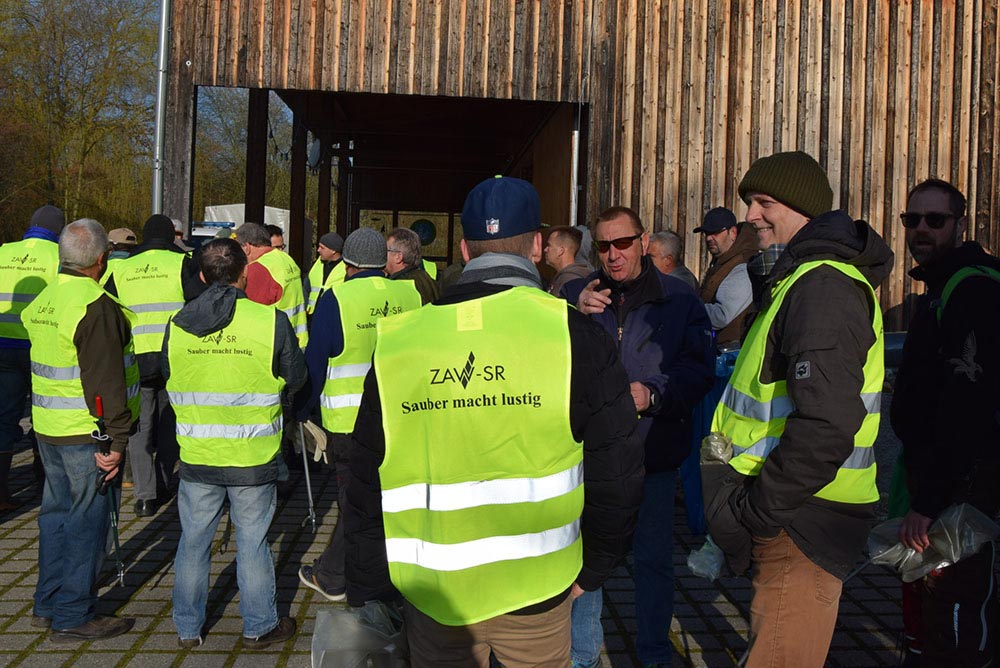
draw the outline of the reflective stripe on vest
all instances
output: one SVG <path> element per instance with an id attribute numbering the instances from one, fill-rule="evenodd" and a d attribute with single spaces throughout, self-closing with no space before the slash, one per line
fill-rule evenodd
<path id="1" fill-rule="evenodd" d="M 282 414 L 280 396 L 285 381 L 273 375 L 275 308 L 238 298 L 232 321 L 223 329 L 206 336 L 195 336 L 170 322 L 166 351 L 171 373 L 166 388 L 176 415 L 180 459 L 189 464 L 215 466 L 249 467 L 266 464 L 279 452 L 282 429 Z"/>
<path id="2" fill-rule="evenodd" d="M 518 287 L 480 299 L 443 306 L 432 305 L 380 321 L 374 359 L 385 438 L 385 457 L 379 469 L 387 557 L 392 582 L 411 604 L 441 624 L 467 625 L 543 601 L 568 589 L 582 567 L 581 517 L 584 493 L 581 443 L 575 442 L 569 422 L 571 355 L 566 303 L 535 289 Z"/>
<path id="3" fill-rule="evenodd" d="M 328 360 L 327 378 L 321 393 L 321 414 L 324 429 L 333 433 L 350 433 L 353 429 L 361 399 L 365 375 L 370 367 L 376 340 L 376 323 L 384 318 L 420 308 L 420 297 L 411 281 L 392 281 L 382 276 L 353 278 L 331 288 L 338 302 L 344 347 L 340 354 Z"/>
<path id="4" fill-rule="evenodd" d="M 732 375 L 713 416 L 712 431 L 722 432 L 732 440 L 735 454 L 729 465 L 744 475 L 757 476 L 771 452 L 780 445 L 786 419 L 794 414 L 795 408 L 784 379 L 766 384 L 760 382 L 769 332 L 785 297 L 795 282 L 808 272 L 824 265 L 837 269 L 865 288 L 874 307 L 872 324 L 876 341 L 867 352 L 862 390 L 858 398 L 864 407 L 865 416 L 854 438 L 854 450 L 840 466 L 834 480 L 816 493 L 817 497 L 832 501 L 857 504 L 874 502 L 879 498 L 875 483 L 876 466 L 873 447 L 878 431 L 884 370 L 884 343 L 881 312 L 873 290 L 861 273 L 854 266 L 828 261 L 804 263 L 774 287 L 771 304 L 755 320 L 743 344 Z"/>
<path id="5" fill-rule="evenodd" d="M 22 323 L 21 313 L 46 286 L 55 280 L 59 267 L 58 247 L 56 243 L 43 239 L 32 238 L 3 244 L 0 248 L 0 338 L 16 339 L 22 341 L 28 341 L 28 335 Z"/>
<path id="6" fill-rule="evenodd" d="M 297 337 L 300 348 L 305 348 L 308 342 L 307 324 L 300 270 L 293 260 L 288 254 L 278 250 L 272 250 L 259 257 L 256 261 L 266 268 L 275 282 L 282 286 L 282 296 L 274 306 L 279 310 L 283 311 L 288 318 Z"/>
<path id="7" fill-rule="evenodd" d="M 412 538 L 387 538 L 385 543 L 388 562 L 411 565 L 439 572 L 459 571 L 505 561 L 522 560 L 545 556 L 572 547 L 580 538 L 579 519 L 563 526 L 539 532 L 522 534 L 514 536 L 493 536 L 459 543 L 437 544 Z"/>
<path id="8" fill-rule="evenodd" d="M 186 256 L 182 253 L 166 250 L 149 250 L 119 261 L 114 268 L 114 281 L 119 298 L 138 316 L 136 325 L 133 329 L 136 354 L 161 352 L 166 323 L 185 304 L 181 273 Z"/>
<path id="9" fill-rule="evenodd" d="M 51 437 L 89 436 L 94 427 L 94 418 L 86 402 L 81 379 L 81 373 L 74 336 L 90 305 L 102 296 L 119 302 L 109 295 L 93 280 L 87 277 L 61 274 L 22 313 L 31 340 L 32 406 L 33 426 L 39 434 Z M 133 420 L 139 416 L 139 373 L 130 337 L 122 352 L 126 403 Z M 130 324 L 134 324 L 136 316 L 123 306 L 123 313 Z"/>
<path id="10" fill-rule="evenodd" d="M 310 284 L 310 291 L 308 296 L 307 313 L 310 315 L 314 312 L 316 305 L 323 292 L 331 289 L 335 285 L 343 283 L 346 277 L 346 266 L 341 260 L 331 269 L 325 280 L 323 279 L 324 271 L 324 264 L 321 259 L 317 259 L 311 268 L 308 276 Z"/>

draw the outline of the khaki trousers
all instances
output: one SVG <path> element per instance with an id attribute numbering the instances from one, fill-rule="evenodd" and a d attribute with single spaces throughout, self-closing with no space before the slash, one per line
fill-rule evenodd
<path id="1" fill-rule="evenodd" d="M 750 651 L 747 668 L 823 668 L 830 645 L 838 612 L 842 581 L 808 560 L 783 529 L 776 537 L 764 539 L 753 538 L 753 597 L 751 605 Z"/>
<path id="2" fill-rule="evenodd" d="M 570 664 L 571 630 L 571 598 L 567 596 L 566 600 L 548 612 L 531 615 L 502 615 L 471 625 L 458 627 L 442 625 L 407 603 L 403 607 L 412 668 L 488 668 L 491 650 L 506 668 L 568 668 Z"/>

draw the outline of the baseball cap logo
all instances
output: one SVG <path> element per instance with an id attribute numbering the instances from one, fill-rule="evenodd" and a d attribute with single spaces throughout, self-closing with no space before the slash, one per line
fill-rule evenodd
<path id="1" fill-rule="evenodd" d="M 500 227 L 500 220 L 496 218 L 492 218 L 486 220 L 486 232 L 491 235 L 499 233 Z"/>

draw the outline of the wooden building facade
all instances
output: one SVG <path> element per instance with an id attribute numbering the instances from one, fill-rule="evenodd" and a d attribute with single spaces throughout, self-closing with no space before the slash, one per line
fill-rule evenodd
<path id="1" fill-rule="evenodd" d="M 173 0 L 165 211 L 189 220 L 195 88 L 203 85 L 277 90 L 295 111 L 298 145 L 293 150 L 293 222 L 296 214 L 295 187 L 304 183 L 304 130 L 324 115 L 304 111 L 311 94 L 325 92 L 564 103 L 571 109 L 568 126 L 580 127 L 578 219 L 586 223 L 607 206 L 624 203 L 638 211 L 649 230 L 674 229 L 687 241 L 687 265 L 698 274 L 708 261 L 699 236 L 691 233 L 709 207 L 727 205 L 741 216 L 746 212 L 735 191 L 740 178 L 755 157 L 797 148 L 813 154 L 829 173 L 837 206 L 872 223 L 897 253 L 896 268 L 880 295 L 887 310 L 913 291 L 899 218 L 909 186 L 930 175 L 950 180 L 968 195 L 971 236 L 996 251 L 999 165 L 994 159 L 1000 137 L 997 125 L 997 0 L 309 0 Z M 530 170 L 536 183 L 547 170 L 545 156 L 539 155 Z M 552 223 L 570 224 L 569 208 Z"/>

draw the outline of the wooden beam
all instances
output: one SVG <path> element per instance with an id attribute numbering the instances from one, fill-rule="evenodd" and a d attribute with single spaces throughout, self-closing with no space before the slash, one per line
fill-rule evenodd
<path id="1" fill-rule="evenodd" d="M 247 140 L 245 180 L 245 202 L 244 221 L 264 223 L 267 162 L 268 122 L 268 103 L 269 93 L 267 89 L 254 88 L 249 90 Z"/>
<path id="2" fill-rule="evenodd" d="M 330 231 L 331 187 L 331 181 L 332 171 L 331 166 L 330 143 L 328 139 L 321 139 L 322 157 L 319 172 L 316 230 L 317 239 Z"/>
<path id="3" fill-rule="evenodd" d="M 994 133 L 996 95 L 997 9 L 995 3 L 984 3 L 980 25 L 981 36 L 979 94 L 978 161 L 975 218 L 975 229 L 970 231 L 970 236 L 986 247 L 990 247 L 992 228 L 991 223 L 994 205 L 993 192 L 995 186 L 994 175 L 994 151 L 996 147 Z"/>
<path id="4" fill-rule="evenodd" d="M 349 175 L 351 168 L 349 161 L 349 154 L 346 141 L 342 140 L 338 154 L 337 197 L 336 230 L 344 240 L 348 233 L 349 224 L 348 223 L 350 195 L 349 191 L 350 185 Z"/>
<path id="5" fill-rule="evenodd" d="M 168 216 L 179 219 L 186 225 L 190 224 L 193 183 L 194 145 L 196 108 L 196 89 L 193 82 L 193 70 L 195 23 L 194 8 L 188 3 L 173 3 L 171 24 L 177 28 L 171 32 L 165 137 L 163 213 Z"/>
<path id="6" fill-rule="evenodd" d="M 305 245 L 305 219 L 307 130 L 299 115 L 295 114 L 293 118 L 290 187 L 290 215 L 288 235 L 288 251 L 291 256 L 300 267 L 304 267 L 303 261 L 309 252 Z"/>

